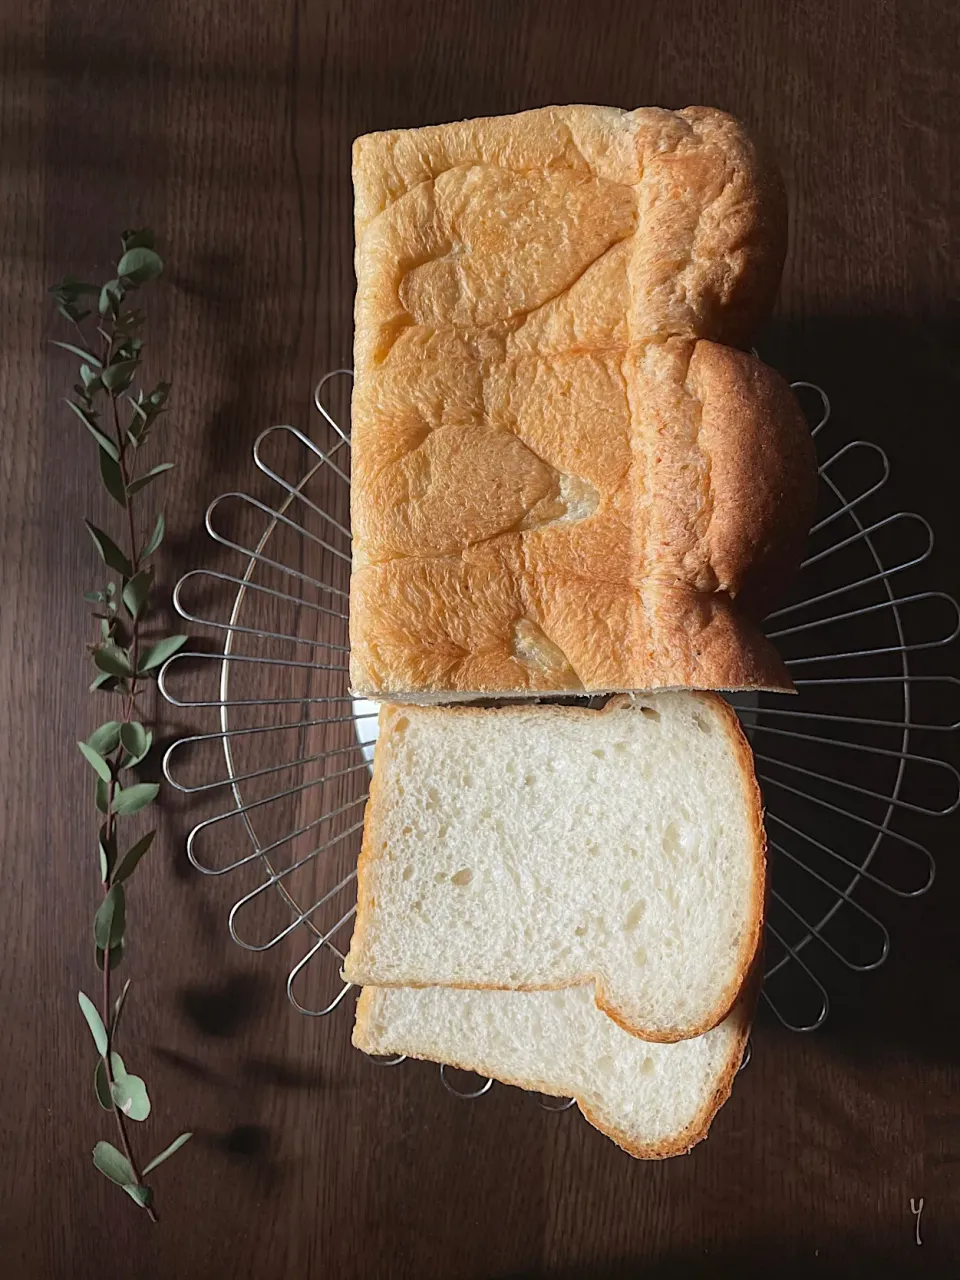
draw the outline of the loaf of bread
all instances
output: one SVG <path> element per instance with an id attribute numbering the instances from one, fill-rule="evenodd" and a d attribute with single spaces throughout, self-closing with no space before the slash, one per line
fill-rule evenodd
<path id="1" fill-rule="evenodd" d="M 754 964 L 760 939 L 765 893 L 765 847 L 760 799 L 750 751 L 733 710 L 715 693 L 673 692 L 613 699 L 602 711 L 570 706 L 443 707 L 383 705 L 359 863 L 357 917 L 343 974 L 358 985 L 418 987 L 433 986 L 534 990 L 594 984 L 597 1005 L 633 1035 L 667 1043 L 703 1033 L 727 1016 Z"/>
<path id="2" fill-rule="evenodd" d="M 757 624 L 797 563 L 813 511 L 816 469 L 809 431 L 789 389 L 777 374 L 740 349 L 775 297 L 785 246 L 785 205 L 780 179 L 733 119 L 717 111 L 569 107 L 361 137 L 354 147 L 357 278 L 352 480 L 351 683 L 358 693 L 407 701 L 674 687 L 790 689 L 788 674 Z"/>
<path id="3" fill-rule="evenodd" d="M 450 1064 L 550 1096 L 573 1097 L 587 1120 L 634 1157 L 652 1159 L 682 1154 L 705 1137 L 714 1115 L 727 1098 L 744 1053 L 752 1001 L 747 994 L 718 1026 L 701 1036 L 670 1045 L 648 1043 L 626 1033 L 597 1009 L 589 986 L 551 992 L 386 989 L 366 987 L 359 997 L 352 1043 L 363 1051 L 375 1055 L 401 1054 Z"/>

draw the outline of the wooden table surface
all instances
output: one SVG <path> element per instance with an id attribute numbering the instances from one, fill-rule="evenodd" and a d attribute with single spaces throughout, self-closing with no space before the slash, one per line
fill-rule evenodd
<path id="1" fill-rule="evenodd" d="M 823 382 L 852 433 L 882 442 L 892 458 L 894 502 L 929 516 L 941 548 L 913 582 L 958 590 L 956 299 L 960 282 L 960 9 L 937 0 L 803 0 L 763 3 L 496 0 L 102 3 L 98 0 L 2 0 L 0 103 L 0 394 L 2 545 L 0 560 L 0 736 L 5 874 L 0 903 L 4 1056 L 0 1080 L 0 1252 L 3 1274 L 20 1278 L 357 1277 L 856 1275 L 955 1275 L 960 1258 L 960 1000 L 957 823 L 918 820 L 910 830 L 938 853 L 939 881 L 923 901 L 883 904 L 893 952 L 880 972 L 852 979 L 816 960 L 836 1000 L 826 1028 L 802 1038 L 761 1020 L 751 1062 L 706 1144 L 666 1164 L 633 1163 L 571 1112 L 555 1116 L 505 1087 L 470 1105 L 450 1099 L 427 1064 L 380 1071 L 349 1048 L 349 1004 L 325 1020 L 298 1017 L 285 999 L 284 975 L 304 944 L 251 955 L 229 940 L 225 918 L 237 884 L 193 873 L 183 855 L 192 806 L 167 799 L 159 846 L 131 891 L 129 1044 L 155 1098 L 144 1144 L 153 1149 L 187 1126 L 197 1138 L 154 1178 L 161 1223 L 156 1227 L 89 1164 L 94 1140 L 112 1134 L 91 1093 L 92 1050 L 76 1006 L 77 987 L 94 981 L 88 922 L 97 893 L 89 783 L 73 744 L 96 722 L 81 655 L 90 630 L 80 592 L 97 582 L 97 563 L 80 518 L 108 519 L 89 445 L 61 402 L 74 371 L 47 339 L 62 335 L 44 290 L 66 271 L 106 278 L 123 226 L 152 225 L 170 262 L 150 313 L 151 367 L 175 381 L 167 448 L 180 465 L 166 495 L 169 538 L 160 560 L 165 588 L 208 555 L 200 521 L 214 494 L 250 483 L 252 440 L 270 422 L 316 423 L 309 401 L 317 374 L 350 361 L 353 281 L 349 147 L 355 134 L 559 102 L 724 106 L 766 132 L 778 150 L 789 191 L 792 234 L 781 299 L 763 352 L 789 375 Z M 923 1245 L 917 1248 L 909 1199 L 923 1196 Z M 172 733 L 195 723 L 157 706 Z M 956 653 L 930 660 L 949 671 Z"/>

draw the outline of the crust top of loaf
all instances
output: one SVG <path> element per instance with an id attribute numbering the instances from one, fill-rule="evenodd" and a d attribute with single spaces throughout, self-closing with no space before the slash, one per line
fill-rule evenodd
<path id="1" fill-rule="evenodd" d="M 784 257 L 785 217 L 781 180 L 734 119 L 716 111 L 569 107 L 372 135 L 355 142 L 357 273 L 352 499 L 351 680 L 357 692 L 385 696 L 544 692 L 685 686 L 791 688 L 787 672 L 754 623 L 796 562 L 812 513 L 816 468 L 807 427 L 785 383 L 757 360 L 719 344 L 743 342 L 772 302 Z"/>

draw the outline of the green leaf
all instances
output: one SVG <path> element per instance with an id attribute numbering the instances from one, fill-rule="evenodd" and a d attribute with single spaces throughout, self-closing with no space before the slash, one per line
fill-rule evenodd
<path id="1" fill-rule="evenodd" d="M 123 602 L 132 618 L 136 618 L 141 610 L 147 599 L 152 586 L 154 573 L 153 569 L 148 567 L 140 571 L 126 583 L 122 592 Z M 133 494 L 132 486 L 128 489 L 128 493 Z"/>
<path id="2" fill-rule="evenodd" d="M 120 861 L 113 876 L 113 883 L 119 883 L 129 878 L 139 862 L 149 849 L 156 834 L 154 829 L 136 842 Z"/>
<path id="3" fill-rule="evenodd" d="M 110 1092 L 109 1081 L 107 1076 L 106 1065 L 102 1057 L 96 1064 L 94 1082 L 95 1093 L 102 1108 L 106 1110 L 113 1110 L 113 1102 Z"/>
<path id="4" fill-rule="evenodd" d="M 119 678 L 130 677 L 133 673 L 128 654 L 125 650 L 111 641 L 100 646 L 94 653 L 94 662 L 98 668 L 112 676 Z"/>
<path id="5" fill-rule="evenodd" d="M 80 371 L 81 379 L 87 392 L 99 390 L 102 386 L 99 374 L 95 370 L 85 363 L 81 366 Z M 98 361 L 96 366 L 100 367 Z"/>
<path id="6" fill-rule="evenodd" d="M 141 245 L 126 250 L 117 266 L 118 275 L 136 285 L 140 285 L 159 276 L 163 269 L 162 259 L 152 248 Z"/>
<path id="7" fill-rule="evenodd" d="M 148 485 L 155 478 L 161 474 L 174 468 L 175 464 L 171 463 L 164 463 L 156 466 L 142 476 L 130 483 L 127 487 L 127 495 L 132 497 Z"/>
<path id="8" fill-rule="evenodd" d="M 77 356 L 89 366 L 91 365 L 97 368 L 101 368 L 101 362 L 93 353 L 69 343 L 56 340 L 52 340 L 52 344 L 69 352 Z"/>
<path id="9" fill-rule="evenodd" d="M 130 979 L 127 979 L 119 996 L 116 1001 L 110 1027 L 110 1035 L 112 1039 L 116 1034 L 125 1000 L 130 986 Z"/>
<path id="10" fill-rule="evenodd" d="M 115 1080 L 110 1090 L 113 1100 L 124 1115 L 135 1121 L 144 1121 L 150 1114 L 150 1102 L 144 1080 L 136 1075 L 125 1074 Z"/>
<path id="11" fill-rule="evenodd" d="M 140 229 L 123 231 L 121 238 L 124 252 L 138 248 L 154 249 L 155 245 L 155 236 L 151 229 L 144 228 Z"/>
<path id="12" fill-rule="evenodd" d="M 114 885 L 107 892 L 94 918 L 94 933 L 96 945 L 102 951 L 117 946 L 122 940 L 125 923 L 125 897 L 122 886 Z"/>
<path id="13" fill-rule="evenodd" d="M 115 1183 L 125 1187 L 130 1184 L 135 1184 L 133 1169 L 126 1157 L 111 1144 L 105 1141 L 99 1141 L 93 1150 L 93 1161 L 95 1166 L 109 1179 Z"/>
<path id="14" fill-rule="evenodd" d="M 121 726 L 120 721 L 112 720 L 102 724 L 88 736 L 87 744 L 101 755 L 106 756 L 116 749 L 121 740 Z"/>
<path id="15" fill-rule="evenodd" d="M 89 521 L 83 520 L 96 546 L 101 557 L 106 565 L 128 578 L 133 576 L 133 570 L 129 561 L 122 551 L 107 534 Z"/>
<path id="16" fill-rule="evenodd" d="M 129 787 L 115 790 L 113 808 L 116 814 L 126 816 L 136 813 L 154 800 L 159 792 L 159 785 L 154 783 L 139 783 Z"/>
<path id="17" fill-rule="evenodd" d="M 161 640 L 144 652 L 139 664 L 138 675 L 160 666 L 186 643 L 188 637 L 184 635 L 174 635 Z"/>
<path id="18" fill-rule="evenodd" d="M 93 415 L 69 399 L 65 399 L 65 403 L 71 408 L 102 449 L 115 461 L 119 461 L 119 452 L 115 443 L 99 429 Z"/>
<path id="19" fill-rule="evenodd" d="M 102 813 L 107 814 L 109 806 L 109 785 L 102 778 L 98 778 L 96 786 L 96 805 L 98 810 Z"/>
<path id="20" fill-rule="evenodd" d="M 84 757 L 104 782 L 110 783 L 112 776 L 110 767 L 107 762 L 94 748 L 83 742 L 78 742 L 78 747 Z"/>
<path id="21" fill-rule="evenodd" d="M 162 542 L 165 532 L 165 519 L 162 511 L 158 516 L 154 529 L 147 543 L 144 547 L 141 553 L 141 557 L 145 558 L 151 555 L 158 549 Z"/>
<path id="22" fill-rule="evenodd" d="M 111 972 L 118 967 L 123 957 L 124 948 L 122 941 L 116 946 L 111 948 L 109 952 L 109 965 Z M 102 972 L 104 967 L 105 953 L 102 948 L 96 947 L 96 961 L 98 969 Z"/>
<path id="23" fill-rule="evenodd" d="M 135 721 L 123 726 L 121 737 L 127 757 L 123 762 L 123 768 L 131 768 L 138 764 L 146 757 L 152 745 L 153 737 L 152 733 Z"/>
<path id="24" fill-rule="evenodd" d="M 142 1184 L 127 1183 L 122 1185 L 124 1190 L 137 1204 L 146 1209 L 151 1205 L 153 1197 L 152 1188 Z"/>
<path id="25" fill-rule="evenodd" d="M 121 359 L 106 367 L 101 374 L 101 380 L 105 388 L 110 391 L 123 391 L 130 385 L 137 370 L 139 362 L 137 359 Z"/>
<path id="26" fill-rule="evenodd" d="M 166 1148 L 145 1166 L 143 1170 L 143 1177 L 152 1171 L 180 1149 L 193 1135 L 189 1131 L 182 1134 L 178 1137 Z"/>
<path id="27" fill-rule="evenodd" d="M 107 1033 L 101 1017 L 94 1004 L 84 992 L 78 992 L 78 999 L 80 1007 L 89 1027 L 98 1051 L 102 1056 L 107 1052 L 108 1044 Z"/>
<path id="28" fill-rule="evenodd" d="M 89 686 L 89 691 L 92 692 L 99 689 L 114 677 L 109 673 L 100 671 Z"/>
<path id="29" fill-rule="evenodd" d="M 121 506 L 126 507 L 127 503 L 127 497 L 118 463 L 101 447 L 99 451 L 100 474 L 104 485 L 108 492 Z"/>
<path id="30" fill-rule="evenodd" d="M 107 824 L 102 824 L 99 831 L 98 844 L 101 873 L 101 878 L 104 884 L 108 884 L 112 870 L 116 863 L 117 853 L 116 835 L 107 835 Z"/>
<path id="31" fill-rule="evenodd" d="M 104 284 L 100 291 L 99 302 L 99 311 L 101 316 L 108 316 L 115 317 L 118 311 L 124 295 L 124 290 L 119 279 L 114 279 Z"/>

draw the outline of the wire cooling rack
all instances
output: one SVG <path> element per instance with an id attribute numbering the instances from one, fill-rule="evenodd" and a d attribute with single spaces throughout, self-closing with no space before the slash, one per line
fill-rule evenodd
<path id="1" fill-rule="evenodd" d="M 291 426 L 272 426 L 255 441 L 252 491 L 223 493 L 206 510 L 212 565 L 186 574 L 175 587 L 174 604 L 181 617 L 213 639 L 169 660 L 161 673 L 160 689 L 172 705 L 214 717 L 217 727 L 182 738 L 167 750 L 162 767 L 170 784 L 206 810 L 187 838 L 188 859 L 207 876 L 231 876 L 243 887 L 229 913 L 229 931 L 240 947 L 262 952 L 299 938 L 307 947 L 289 968 L 286 991 L 295 1008 L 310 1017 L 331 1014 L 349 991 L 339 974 L 355 908 L 355 869 L 376 729 L 376 708 L 348 691 L 349 480 L 351 439 L 338 423 L 346 420 L 351 374 L 339 369 L 319 382 L 314 399 L 321 418 L 311 436 Z M 821 1026 L 830 1008 L 824 977 L 833 962 L 862 973 L 887 959 L 891 938 L 881 919 L 884 896 L 908 898 L 923 894 L 934 881 L 933 856 L 912 833 L 917 815 L 948 814 L 960 804 L 960 774 L 937 756 L 937 738 L 960 727 L 960 679 L 914 672 L 914 654 L 946 645 L 960 633 L 960 608 L 946 592 L 909 589 L 909 572 L 930 557 L 933 532 L 924 518 L 885 505 L 889 459 L 875 443 L 850 437 L 833 420 L 825 391 L 800 381 L 793 387 L 808 404 L 819 458 L 820 506 L 792 597 L 763 624 L 787 662 L 800 696 L 765 694 L 734 699 L 753 744 L 766 807 L 771 873 L 763 998 L 784 1027 L 804 1032 Z"/>

